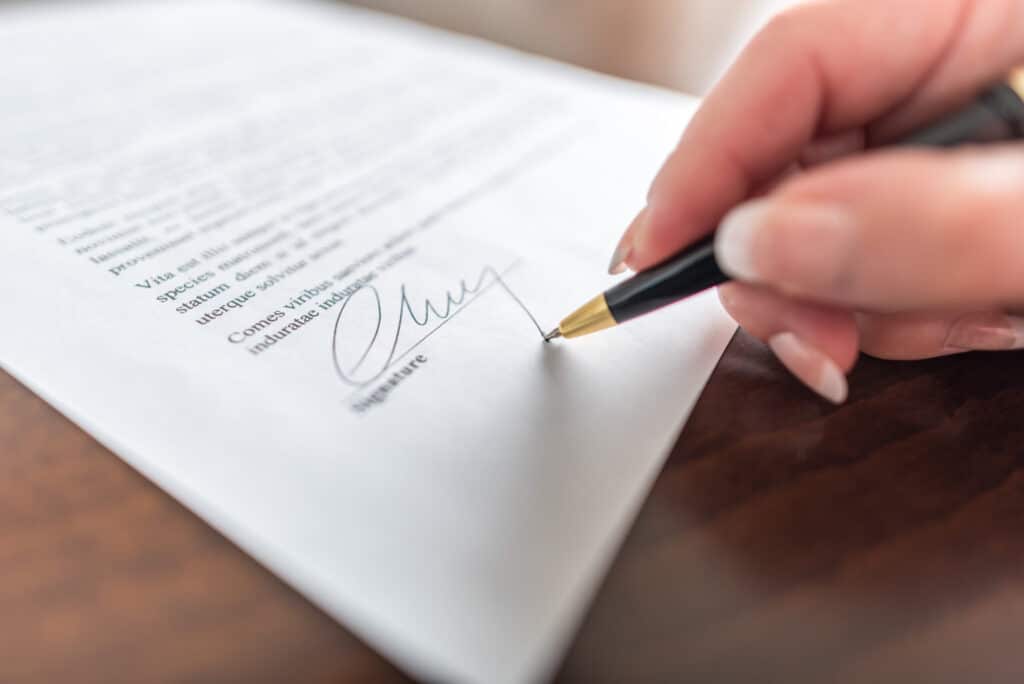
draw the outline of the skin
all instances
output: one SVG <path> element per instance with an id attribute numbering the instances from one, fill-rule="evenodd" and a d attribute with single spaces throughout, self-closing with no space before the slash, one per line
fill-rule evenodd
<path id="1" fill-rule="evenodd" d="M 770 343 L 784 364 L 812 388 L 837 403 L 846 399 L 845 379 L 860 351 L 887 359 L 917 359 L 978 349 L 993 350 L 1024 347 L 1024 321 L 1009 313 L 1024 309 L 1024 144 L 975 147 L 953 151 L 871 150 L 964 103 L 1024 61 L 1024 2 L 1009 0 L 836 0 L 804 4 L 777 17 L 755 38 L 703 104 L 651 186 L 647 204 L 625 234 L 613 261 L 638 271 L 655 264 L 721 225 L 715 247 L 725 269 L 738 280 L 719 290 L 724 306 L 751 334 Z"/>

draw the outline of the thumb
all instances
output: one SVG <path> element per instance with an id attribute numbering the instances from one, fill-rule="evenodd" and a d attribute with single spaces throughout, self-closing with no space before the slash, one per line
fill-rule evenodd
<path id="1" fill-rule="evenodd" d="M 768 286 L 792 296 L 861 310 L 890 311 L 925 309 L 987 309 L 1020 304 L 1024 298 L 1024 146 L 950 152 L 900 151 L 878 153 L 829 165 L 794 178 L 767 197 L 739 206 L 724 219 L 716 238 L 716 255 L 723 269 L 736 279 Z"/>

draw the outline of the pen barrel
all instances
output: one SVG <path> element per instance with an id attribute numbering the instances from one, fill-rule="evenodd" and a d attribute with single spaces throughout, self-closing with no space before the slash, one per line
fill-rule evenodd
<path id="1" fill-rule="evenodd" d="M 991 143 L 1024 138 L 1024 102 L 1019 94 L 1008 84 L 998 84 L 978 97 L 958 112 L 945 115 L 938 121 L 913 133 L 899 144 L 907 146 L 950 147 L 972 143 Z"/>
<path id="2" fill-rule="evenodd" d="M 605 292 L 605 298 L 609 311 L 618 323 L 640 316 L 727 281 L 728 277 L 719 267 L 714 255 L 714 240 L 713 236 L 699 242 L 670 260 L 638 274 Z"/>

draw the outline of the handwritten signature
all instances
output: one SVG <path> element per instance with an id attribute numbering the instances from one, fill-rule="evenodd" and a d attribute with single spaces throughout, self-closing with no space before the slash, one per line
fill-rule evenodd
<path id="1" fill-rule="evenodd" d="M 386 332 L 384 308 L 379 290 L 371 284 L 360 288 L 345 300 L 337 314 L 332 337 L 332 356 L 336 372 L 341 381 L 352 386 L 361 387 L 371 384 L 379 379 L 394 365 L 486 290 L 497 284 L 522 309 L 542 337 L 544 332 L 531 312 L 507 284 L 495 268 L 486 265 L 475 280 L 461 279 L 457 288 L 446 292 L 442 303 L 437 304 L 426 298 L 417 309 L 405 283 L 401 286 L 397 323 L 392 334 Z M 410 328 L 430 329 L 400 351 L 399 347 L 403 331 Z"/>

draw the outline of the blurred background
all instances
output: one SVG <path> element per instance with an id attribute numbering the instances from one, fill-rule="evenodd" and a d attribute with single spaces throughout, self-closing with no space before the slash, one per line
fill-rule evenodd
<path id="1" fill-rule="evenodd" d="M 717 79 L 749 37 L 770 15 L 799 0 L 350 0 L 357 4 L 398 14 L 615 75 L 674 88 L 692 94 L 702 95 Z"/>

